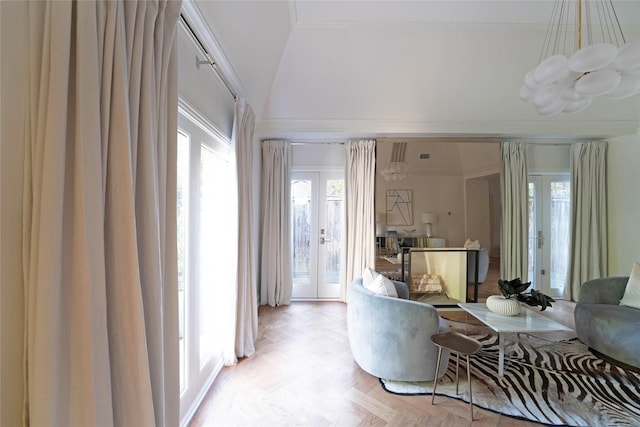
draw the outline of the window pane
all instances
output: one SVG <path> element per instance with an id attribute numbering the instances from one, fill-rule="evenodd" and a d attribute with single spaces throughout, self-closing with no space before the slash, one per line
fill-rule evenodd
<path id="1" fill-rule="evenodd" d="M 181 392 L 185 389 L 186 383 L 186 339 L 185 332 L 186 328 L 185 305 L 185 293 L 187 269 L 187 241 L 186 234 L 188 230 L 189 202 L 189 148 L 190 140 L 189 136 L 181 132 L 178 133 L 177 157 L 177 245 L 178 265 L 179 319 L 179 358 L 180 380 L 180 388 Z"/>
<path id="2" fill-rule="evenodd" d="M 569 226 L 570 220 L 569 216 L 570 200 L 570 183 L 567 181 L 556 181 L 550 183 L 551 199 L 550 235 L 551 239 L 550 280 L 550 287 L 563 290 L 567 281 L 567 277 L 569 254 Z"/>
<path id="3" fill-rule="evenodd" d="M 310 210 L 311 206 L 312 188 L 310 180 L 296 180 L 292 182 L 291 190 L 292 204 L 292 220 L 293 224 L 292 231 L 293 249 L 292 247 L 293 263 L 293 283 L 296 284 L 306 285 L 310 283 L 310 272 L 311 212 Z"/>
<path id="4" fill-rule="evenodd" d="M 527 281 L 533 283 L 535 287 L 536 271 L 536 256 L 537 252 L 536 241 L 536 221 L 537 217 L 536 200 L 536 188 L 535 183 L 529 181 L 528 186 L 528 261 L 528 274 Z"/>
<path id="5" fill-rule="evenodd" d="M 229 309 L 229 301 L 224 297 L 232 287 L 233 268 L 232 258 L 235 254 L 229 248 L 229 239 L 234 237 L 228 234 L 232 223 L 228 213 L 234 211 L 228 205 L 232 202 L 229 197 L 230 189 L 234 187 L 229 184 L 229 164 L 205 145 L 201 145 L 200 201 L 200 231 L 199 236 L 200 246 L 199 317 L 200 345 L 200 364 L 202 365 L 208 361 L 214 352 L 220 352 L 224 327 L 231 328 L 225 316 Z"/>

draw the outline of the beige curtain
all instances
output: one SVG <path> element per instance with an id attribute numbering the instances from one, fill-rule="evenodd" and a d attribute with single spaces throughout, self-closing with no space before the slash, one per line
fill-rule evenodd
<path id="1" fill-rule="evenodd" d="M 26 328 L 25 364 L 26 368 L 25 424 L 37 426 L 178 425 L 179 402 L 175 179 L 177 120 L 177 69 L 175 61 L 174 34 L 181 3 L 169 1 L 30 2 L 29 42 L 30 50 L 24 193 L 24 260 Z"/>
<path id="2" fill-rule="evenodd" d="M 580 287 L 586 280 L 607 276 L 608 272 L 607 194 L 607 161 L 606 156 L 608 145 L 607 141 L 591 141 L 571 144 L 571 210 L 570 267 L 569 272 L 570 296 L 571 300 L 578 300 Z"/>
<path id="3" fill-rule="evenodd" d="M 253 137 L 255 125 L 255 116 L 251 107 L 242 99 L 237 99 L 235 107 L 235 114 L 232 138 L 235 148 L 238 195 L 238 255 L 235 347 L 235 355 L 232 361 L 227 359 L 226 363 L 235 363 L 238 357 L 251 356 L 255 351 L 255 342 L 258 332 L 257 295 L 257 279 L 254 264 L 254 244 L 255 236 L 253 222 L 254 205 L 253 200 Z"/>
<path id="4" fill-rule="evenodd" d="M 526 158 L 526 143 L 505 141 L 501 143 L 501 169 L 502 213 L 501 258 L 501 278 L 508 280 L 520 277 L 523 281 L 527 281 L 528 271 L 528 176 Z"/>
<path id="5" fill-rule="evenodd" d="M 261 278 L 260 287 L 261 297 L 260 304 L 267 304 L 271 306 L 286 305 L 291 304 L 292 288 L 291 239 L 291 148 L 290 142 L 279 140 L 267 140 L 262 142 L 262 146 L 261 225 L 262 229 L 261 246 Z"/>
<path id="6" fill-rule="evenodd" d="M 341 300 L 346 301 L 348 287 L 355 277 L 360 277 L 365 266 L 375 268 L 375 162 L 376 140 L 361 140 L 359 141 L 349 141 L 346 146 L 346 172 L 345 189 L 346 211 L 346 268 L 345 279 L 341 291 Z"/>

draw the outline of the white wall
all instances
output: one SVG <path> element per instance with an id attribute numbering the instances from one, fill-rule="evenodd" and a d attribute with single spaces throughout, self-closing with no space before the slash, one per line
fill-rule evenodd
<path id="1" fill-rule="evenodd" d="M 0 288 L 1 321 L 0 340 L 1 355 L 0 387 L 2 398 L 0 405 L 0 426 L 22 426 L 23 370 L 23 348 L 24 310 L 22 264 L 22 200 L 23 168 L 23 119 L 28 48 L 27 41 L 27 24 L 28 2 L 13 2 L 1 1 L 0 5 L 1 11 L 0 35 L 1 41 L 1 98 L 2 106 L 0 127 L 1 141 L 1 178 L 1 220 L 0 261 L 1 265 Z"/>
<path id="2" fill-rule="evenodd" d="M 609 142 L 607 163 L 608 221 L 608 231 L 609 235 L 608 254 L 609 275 L 629 275 L 634 261 L 640 262 L 640 170 L 638 163 L 640 156 L 640 134 L 610 139 Z"/>
<path id="3" fill-rule="evenodd" d="M 490 175 L 500 172 L 500 143 L 458 143 L 457 146 L 462 170 L 465 177 L 470 178 Z"/>
<path id="4" fill-rule="evenodd" d="M 464 207 L 464 181 L 462 176 L 439 175 L 435 176 L 415 176 L 403 181 L 385 181 L 378 172 L 376 178 L 376 193 L 375 197 L 376 209 L 376 217 L 386 218 L 386 190 L 390 189 L 403 190 L 413 190 L 413 224 L 406 226 L 388 226 L 388 230 L 397 230 L 401 236 L 404 229 L 411 230 L 415 229 L 417 234 L 424 235 L 425 226 L 421 221 L 421 214 L 427 212 L 436 213 L 438 217 L 437 223 L 432 226 L 433 237 L 445 238 L 447 246 L 462 246 L 465 240 Z"/>
<path id="5" fill-rule="evenodd" d="M 329 168 L 334 169 L 343 169 L 345 165 L 345 146 L 340 144 L 317 144 L 310 143 L 302 145 L 292 145 L 292 168 L 300 170 L 321 170 Z"/>
<path id="6" fill-rule="evenodd" d="M 560 145 L 554 145 L 532 144 L 528 145 L 526 150 L 528 174 L 563 173 L 568 173 L 570 166 L 570 145 L 565 142 Z"/>

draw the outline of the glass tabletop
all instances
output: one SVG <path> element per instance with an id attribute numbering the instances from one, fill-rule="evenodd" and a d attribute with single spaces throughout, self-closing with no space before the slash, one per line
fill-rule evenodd
<path id="1" fill-rule="evenodd" d="M 521 332 L 568 331 L 572 331 L 572 329 L 555 321 L 530 310 L 523 308 L 520 314 L 513 316 L 502 315 L 491 312 L 484 303 L 459 303 L 458 306 L 475 317 L 496 332 Z"/>

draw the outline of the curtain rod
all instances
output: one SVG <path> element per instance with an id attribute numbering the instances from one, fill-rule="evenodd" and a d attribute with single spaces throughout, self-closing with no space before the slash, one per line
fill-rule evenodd
<path id="1" fill-rule="evenodd" d="M 566 142 L 545 143 L 541 142 L 525 142 L 526 145 L 543 146 L 567 146 L 571 145 L 576 142 L 581 142 L 579 141 L 568 141 Z"/>
<path id="2" fill-rule="evenodd" d="M 291 145 L 294 146 L 315 145 L 345 145 L 345 142 L 309 142 L 300 141 L 296 142 L 291 142 Z"/>
<path id="3" fill-rule="evenodd" d="M 185 17 L 182 12 L 180 15 L 180 21 L 184 26 L 188 33 L 198 46 L 205 56 L 206 61 L 200 60 L 196 55 L 196 66 L 198 67 L 203 64 L 208 64 L 225 87 L 232 96 L 235 102 L 237 98 L 236 93 L 223 75 L 219 70 L 215 61 L 211 56 L 202 42 Z"/>

